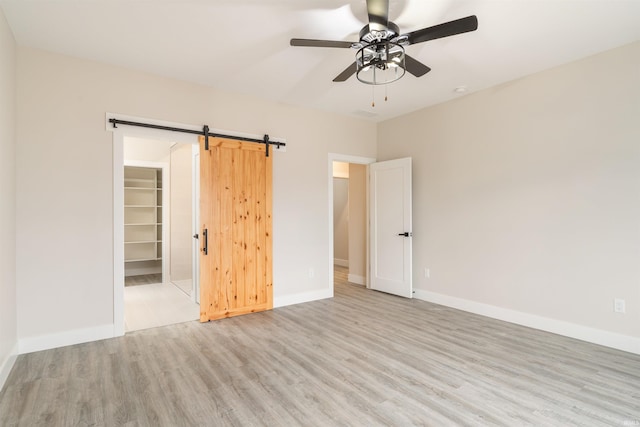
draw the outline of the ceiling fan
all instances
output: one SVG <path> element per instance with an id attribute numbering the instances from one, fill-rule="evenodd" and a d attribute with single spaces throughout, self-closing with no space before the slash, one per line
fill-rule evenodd
<path id="1" fill-rule="evenodd" d="M 349 48 L 357 50 L 356 61 L 334 78 L 333 82 L 344 82 L 354 74 L 361 82 L 374 85 L 386 84 L 400 79 L 406 71 L 418 78 L 430 71 L 429 67 L 410 56 L 405 54 L 405 47 L 411 45 L 477 30 L 478 24 L 477 16 L 473 15 L 400 35 L 399 27 L 388 19 L 389 9 L 389 0 L 366 0 L 369 23 L 360 30 L 358 42 L 292 38 L 290 42 L 291 46 L 343 48 Z"/>

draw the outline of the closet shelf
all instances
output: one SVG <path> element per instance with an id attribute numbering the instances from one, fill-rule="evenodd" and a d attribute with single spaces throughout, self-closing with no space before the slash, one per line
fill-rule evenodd
<path id="1" fill-rule="evenodd" d="M 124 189 L 127 190 L 138 190 L 157 191 L 161 191 L 161 188 L 152 187 L 148 187 L 130 186 L 125 186 Z"/>
<path id="2" fill-rule="evenodd" d="M 139 178 L 129 177 L 125 176 L 124 182 L 135 182 L 155 184 L 157 180 L 156 179 L 155 177 L 145 178 Z M 142 168 L 137 168 L 140 169 Z"/>
<path id="3" fill-rule="evenodd" d="M 162 168 L 125 166 L 124 173 L 124 240 L 125 276 L 129 270 L 132 274 L 140 274 L 139 270 L 143 270 L 155 273 L 162 271 L 162 236 L 163 232 L 162 217 L 163 208 L 162 203 Z M 134 264 L 147 261 L 146 265 Z"/>
<path id="4" fill-rule="evenodd" d="M 141 258 L 137 259 L 125 259 L 125 263 L 133 262 L 152 261 L 158 261 L 162 259 L 160 258 Z"/>

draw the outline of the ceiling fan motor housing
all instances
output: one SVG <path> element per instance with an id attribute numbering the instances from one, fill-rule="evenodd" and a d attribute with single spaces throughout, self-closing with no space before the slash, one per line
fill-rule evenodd
<path id="1" fill-rule="evenodd" d="M 366 43 L 371 43 L 384 40 L 390 40 L 398 36 L 399 32 L 399 27 L 393 22 L 389 21 L 386 29 L 380 30 L 371 29 L 369 24 L 364 26 L 361 30 L 359 34 L 359 38 L 361 42 Z"/>

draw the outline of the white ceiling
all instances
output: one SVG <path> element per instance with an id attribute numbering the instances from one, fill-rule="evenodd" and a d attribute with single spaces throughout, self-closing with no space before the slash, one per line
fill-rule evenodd
<path id="1" fill-rule="evenodd" d="M 345 83 L 333 83 L 332 79 L 354 61 L 355 50 L 345 49 L 290 47 L 290 38 L 310 38 L 356 41 L 358 32 L 367 20 L 365 0 L 2 0 L 0 4 L 19 44 L 131 68 L 231 91 L 246 93 L 279 102 L 378 120 L 383 120 L 464 95 L 454 92 L 454 88 L 465 85 L 470 93 L 619 46 L 640 40 L 640 0 L 391 0 L 390 17 L 404 33 L 474 14 L 478 17 L 479 27 L 477 31 L 407 47 L 407 53 L 433 69 L 420 79 L 408 74 L 399 81 L 387 86 L 388 101 L 384 103 L 385 87 L 375 87 L 376 106 L 371 108 L 373 89 L 352 77 Z"/>

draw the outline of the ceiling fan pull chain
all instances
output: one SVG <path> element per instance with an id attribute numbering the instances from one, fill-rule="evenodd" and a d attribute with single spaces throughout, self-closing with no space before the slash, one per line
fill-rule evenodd
<path id="1" fill-rule="evenodd" d="M 372 91 L 372 107 L 375 107 L 375 85 L 371 85 Z"/>

